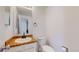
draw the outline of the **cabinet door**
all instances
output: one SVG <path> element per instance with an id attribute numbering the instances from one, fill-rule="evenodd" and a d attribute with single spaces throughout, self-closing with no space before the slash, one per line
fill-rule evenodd
<path id="1" fill-rule="evenodd" d="M 11 48 L 8 50 L 5 51 L 8 52 L 36 52 L 37 50 L 37 43 L 30 43 L 32 44 L 28 44 L 15 47 Z"/>
<path id="2" fill-rule="evenodd" d="M 36 52 L 37 50 L 37 43 L 33 43 L 25 45 L 24 45 L 20 47 L 19 48 L 18 52 Z"/>

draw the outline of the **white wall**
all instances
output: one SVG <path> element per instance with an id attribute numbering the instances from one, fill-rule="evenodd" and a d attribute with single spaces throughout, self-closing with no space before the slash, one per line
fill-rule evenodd
<path id="1" fill-rule="evenodd" d="M 76 52 L 77 51 L 78 53 L 79 49 L 79 45 L 78 47 L 79 43 L 79 7 L 75 7 L 77 6 L 73 7 L 66 7 L 64 8 L 65 22 L 65 44 L 67 48 L 68 46 L 69 50 L 70 51 Z"/>
<path id="2" fill-rule="evenodd" d="M 64 33 L 64 11 L 63 7 L 33 7 L 33 22 L 36 22 L 38 26 L 36 28 L 34 27 L 33 31 L 34 29 L 34 35 L 36 35 L 38 37 L 46 35 L 49 42 L 49 46 L 50 45 L 55 48 L 56 51 L 62 51 L 62 47 L 61 46 L 65 45 L 63 44 L 64 42 L 63 43 L 64 37 L 63 33 L 64 35 L 63 31 Z"/>
<path id="3" fill-rule="evenodd" d="M 34 27 L 33 25 L 33 29 L 34 35 L 38 36 L 37 37 L 41 36 L 45 36 L 46 32 L 46 24 L 45 26 L 46 23 L 45 14 L 46 16 L 45 11 L 45 7 L 42 7 L 38 6 L 40 7 L 35 6 L 34 8 L 33 6 L 33 22 L 36 22 L 37 23 L 37 27 Z"/>
<path id="4" fill-rule="evenodd" d="M 5 38 L 5 31 L 4 20 L 4 16 L 3 18 L 4 14 L 4 8 L 2 7 L 0 7 L 0 45 L 2 45 Z"/>
<path id="5" fill-rule="evenodd" d="M 79 42 L 79 7 L 74 6 L 76 7 L 59 7 L 55 6 L 57 7 L 48 7 L 46 13 L 46 24 L 47 28 L 46 26 L 47 32 L 47 34 L 49 42 L 50 45 L 57 49 L 57 51 L 62 51 L 58 49 L 58 48 L 62 49 L 58 46 L 63 46 L 63 45 L 68 48 L 70 52 L 76 52 L 77 51 L 78 53 L 79 49 L 79 46 L 78 48 Z M 63 40 L 65 41 L 62 41 Z"/>
<path id="6" fill-rule="evenodd" d="M 10 26 L 6 26 L 5 24 L 6 24 L 7 17 L 4 17 L 9 13 L 7 12 L 6 11 L 5 7 L 0 7 L 0 19 L 1 17 L 0 22 L 0 45 L 3 45 L 6 40 L 12 37 L 13 33 L 13 26 L 12 28 L 13 24 L 12 20 L 11 19 L 10 23 L 11 21 Z"/>
<path id="7" fill-rule="evenodd" d="M 55 6 L 57 7 L 52 6 L 50 7 L 49 5 L 46 11 L 46 26 L 47 32 L 46 30 L 48 39 L 49 42 L 49 46 L 50 45 L 55 48 L 56 51 L 63 51 L 62 48 L 64 41 L 63 42 L 64 38 L 64 32 L 63 34 L 64 30 L 64 12 L 63 7 L 59 7 Z"/>

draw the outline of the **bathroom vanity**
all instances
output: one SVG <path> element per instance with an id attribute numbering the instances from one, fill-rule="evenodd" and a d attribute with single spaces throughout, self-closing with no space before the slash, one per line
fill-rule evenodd
<path id="1" fill-rule="evenodd" d="M 11 38 L 5 42 L 5 46 L 9 48 L 4 51 L 7 52 L 36 52 L 37 50 L 37 41 L 33 36 L 32 34 L 27 34 L 26 36 L 25 34 L 26 38 L 22 38 L 23 36 L 15 36 Z"/>

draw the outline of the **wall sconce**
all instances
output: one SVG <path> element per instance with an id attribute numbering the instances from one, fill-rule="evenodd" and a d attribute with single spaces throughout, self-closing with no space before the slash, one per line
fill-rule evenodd
<path id="1" fill-rule="evenodd" d="M 34 22 L 33 25 L 35 27 L 37 27 L 38 26 L 36 22 Z"/>

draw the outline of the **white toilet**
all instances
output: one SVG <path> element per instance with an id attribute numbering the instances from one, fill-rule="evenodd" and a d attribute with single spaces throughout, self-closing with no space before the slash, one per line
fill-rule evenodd
<path id="1" fill-rule="evenodd" d="M 42 52 L 55 52 L 55 50 L 51 47 L 47 45 L 43 45 L 45 46 L 42 46 Z"/>
<path id="2" fill-rule="evenodd" d="M 39 43 L 38 47 L 40 52 L 55 52 L 55 51 L 51 46 L 47 45 L 46 46 L 46 41 L 45 37 L 39 37 L 38 40 L 38 45 Z"/>

